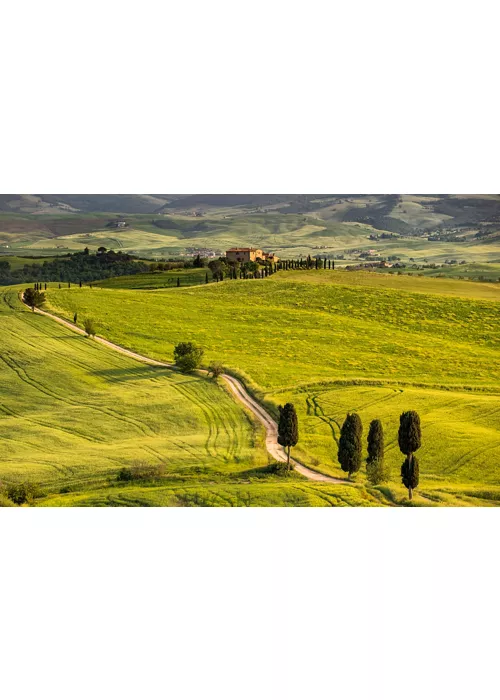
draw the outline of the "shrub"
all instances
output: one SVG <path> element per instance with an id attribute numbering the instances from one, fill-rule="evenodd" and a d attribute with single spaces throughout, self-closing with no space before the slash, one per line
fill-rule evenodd
<path id="1" fill-rule="evenodd" d="M 224 373 L 224 367 L 221 362 L 216 361 L 212 361 L 209 366 L 208 369 L 209 374 L 211 374 L 214 379 L 217 379 L 220 375 Z"/>
<path id="2" fill-rule="evenodd" d="M 39 494 L 39 488 L 37 484 L 29 482 L 22 482 L 24 483 L 13 484 L 8 487 L 7 491 L 7 495 L 10 500 L 17 505 L 21 505 L 25 503 L 31 503 Z"/>
<path id="3" fill-rule="evenodd" d="M 139 462 L 129 467 L 124 467 L 118 472 L 117 479 L 119 481 L 152 481 L 164 477 L 166 469 L 164 464 L 156 465 L 151 465 L 143 462 Z"/>
<path id="4" fill-rule="evenodd" d="M 185 343 L 179 343 L 174 350 L 174 358 L 176 366 L 183 372 L 187 373 L 192 371 L 199 367 L 204 353 L 203 349 L 193 342 L 189 342 Z"/>
<path id="5" fill-rule="evenodd" d="M 96 329 L 95 322 L 92 318 L 86 318 L 83 323 L 84 329 L 88 337 L 95 337 L 96 333 Z"/>
<path id="6" fill-rule="evenodd" d="M 281 477 L 288 477 L 292 475 L 292 471 L 289 467 L 286 462 L 276 462 L 272 467 L 273 473 Z"/>
<path id="7" fill-rule="evenodd" d="M 119 481 L 131 481 L 133 477 L 132 476 L 132 471 L 130 468 L 124 467 L 118 472 L 117 479 Z"/>

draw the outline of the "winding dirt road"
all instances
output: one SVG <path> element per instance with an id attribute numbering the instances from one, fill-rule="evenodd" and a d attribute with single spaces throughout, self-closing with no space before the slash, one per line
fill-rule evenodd
<path id="1" fill-rule="evenodd" d="M 227 373 L 222 376 L 233 396 L 248 409 L 264 427 L 266 431 L 266 449 L 274 460 L 281 462 L 286 462 L 286 454 L 283 447 L 277 441 L 277 424 L 267 411 L 254 399 L 249 395 L 241 382 Z M 155 360 L 146 356 L 133 352 L 102 337 L 95 336 L 95 341 L 115 351 L 139 361 L 151 365 L 165 367 L 177 371 L 175 365 Z M 290 459 L 296 471 L 311 480 L 316 481 L 343 484 L 347 484 L 344 480 L 324 475 L 307 467 L 295 459 Z M 74 324 L 61 318 L 56 315 L 40 309 L 35 309 L 36 313 L 46 316 L 65 326 L 80 335 L 86 335 L 84 331 Z"/>

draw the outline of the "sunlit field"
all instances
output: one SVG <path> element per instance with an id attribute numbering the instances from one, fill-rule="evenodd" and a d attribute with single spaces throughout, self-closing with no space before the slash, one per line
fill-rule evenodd
<path id="1" fill-rule="evenodd" d="M 404 409 L 417 409 L 423 419 L 420 496 L 429 493 L 429 501 L 465 504 L 478 497 L 494 503 L 500 483 L 500 389 L 498 286 L 467 282 L 343 272 L 281 272 L 265 280 L 231 281 L 192 288 L 149 291 L 112 289 L 48 289 L 49 306 L 65 317 L 90 315 L 97 321 L 98 333 L 129 348 L 159 359 L 171 360 L 175 343 L 193 339 L 205 347 L 205 360 L 217 359 L 246 381 L 247 386 L 273 411 L 282 401 L 293 400 L 299 412 L 301 437 L 295 453 L 308 464 L 325 473 L 340 476 L 336 445 L 340 425 L 348 410 L 358 410 L 366 427 L 372 418 L 381 418 L 386 432 L 388 461 L 394 474 L 384 497 L 398 500 L 400 493 L 399 467 L 401 460 L 396 438 L 399 415 Z"/>

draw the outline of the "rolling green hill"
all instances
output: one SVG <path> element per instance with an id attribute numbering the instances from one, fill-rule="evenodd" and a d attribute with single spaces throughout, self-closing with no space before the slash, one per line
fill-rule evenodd
<path id="1" fill-rule="evenodd" d="M 0 331 L 2 339 L 0 354 L 0 506 L 7 502 L 3 493 L 9 485 L 26 482 L 37 483 L 40 492 L 33 504 L 40 506 L 289 506 L 380 505 L 393 503 L 379 491 L 370 492 L 362 485 L 311 484 L 299 475 L 283 478 L 275 476 L 269 466 L 262 430 L 221 385 L 200 376 L 186 376 L 164 368 L 145 365 L 106 348 L 24 308 L 18 298 L 19 288 L 3 288 L 0 297 Z M 161 473 L 144 481 L 124 482 L 116 479 L 122 468 L 162 469 Z"/>
<path id="2" fill-rule="evenodd" d="M 382 419 L 387 438 L 387 457 L 394 476 L 383 497 L 397 502 L 402 498 L 398 469 L 401 459 L 396 438 L 399 414 L 412 407 L 422 415 L 424 440 L 419 455 L 421 466 L 421 496 L 431 502 L 464 505 L 482 500 L 495 503 L 500 497 L 500 329 L 499 314 L 500 288 L 493 284 L 343 272 L 280 272 L 265 280 L 233 281 L 187 289 L 147 291 L 120 289 L 85 290 L 49 290 L 50 307 L 70 319 L 75 311 L 95 317 L 101 334 L 129 348 L 159 359 L 170 360 L 173 347 L 178 341 L 195 340 L 206 348 L 206 360 L 217 359 L 239 375 L 272 412 L 283 401 L 293 400 L 299 412 L 301 439 L 295 453 L 311 466 L 330 475 L 341 475 L 336 456 L 339 425 L 348 410 L 358 410 L 366 426 L 373 417 Z"/>
<path id="3" fill-rule="evenodd" d="M 0 357 L 0 480 L 8 482 L 29 479 L 40 483 L 49 494 L 62 488 L 78 492 L 109 485 L 117 498 L 125 498 L 124 493 L 117 497 L 116 474 L 120 468 L 140 462 L 155 464 L 164 463 L 173 486 L 184 483 L 196 473 L 196 483 L 204 481 L 238 480 L 238 475 L 268 462 L 262 442 L 261 430 L 250 421 L 239 406 L 213 382 L 142 364 L 107 349 L 21 307 L 16 290 L 3 292 L 0 307 L 0 326 L 2 338 Z"/>

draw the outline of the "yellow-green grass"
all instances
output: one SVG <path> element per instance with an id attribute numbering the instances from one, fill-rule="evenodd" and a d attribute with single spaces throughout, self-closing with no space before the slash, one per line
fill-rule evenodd
<path id="1" fill-rule="evenodd" d="M 180 286 L 192 286 L 206 283 L 206 277 L 208 273 L 209 282 L 212 282 L 212 273 L 206 268 L 187 269 L 173 270 L 165 272 L 149 272 L 133 275 L 110 278 L 93 283 L 93 287 L 124 289 L 160 289 L 166 287 L 170 288 L 177 285 L 177 280 L 179 280 Z"/>
<path id="2" fill-rule="evenodd" d="M 17 289 L 2 288 L 0 308 L 0 332 L 2 339 L 0 354 L 0 480 L 8 483 L 25 480 L 38 482 L 48 494 L 57 492 L 61 487 L 83 492 L 114 482 L 119 468 L 141 462 L 166 465 L 167 476 L 174 484 L 247 480 L 254 469 L 268 465 L 268 458 L 263 442 L 263 432 L 223 388 L 202 376 L 185 376 L 167 369 L 145 365 L 112 351 L 20 306 Z"/>
<path id="3" fill-rule="evenodd" d="M 299 412 L 301 439 L 295 451 L 305 462 L 325 473 L 341 476 L 336 455 L 339 426 L 348 410 L 358 410 L 367 429 L 370 419 L 381 418 L 387 434 L 387 458 L 393 473 L 390 490 L 400 499 L 398 470 L 401 459 L 396 439 L 399 416 L 403 410 L 417 409 L 422 417 L 424 436 L 421 452 L 421 489 L 433 491 L 436 500 L 463 504 L 465 484 L 475 488 L 500 486 L 500 335 L 498 286 L 468 282 L 357 273 L 315 271 L 279 273 L 265 280 L 232 281 L 189 289 L 158 291 L 107 290 L 50 290 L 49 305 L 63 316 L 92 314 L 97 320 L 99 332 L 117 342 L 158 359 L 171 359 L 175 343 L 193 339 L 206 347 L 206 360 L 217 359 L 245 379 L 250 389 L 274 411 L 281 402 L 292 399 Z"/>
<path id="4" fill-rule="evenodd" d="M 438 276 L 445 275 L 446 277 L 470 279 L 471 280 L 480 280 L 500 282 L 500 263 L 473 263 L 461 265 L 450 265 L 437 269 L 430 269 L 422 270 L 422 274 L 426 276 Z"/>
<path id="5" fill-rule="evenodd" d="M 336 284 L 346 286 L 394 290 L 405 292 L 488 300 L 500 302 L 500 285 L 493 283 L 485 283 L 453 278 L 441 278 L 435 279 L 432 275 L 425 279 L 416 275 L 399 275 L 388 272 L 356 271 L 304 270 L 294 270 L 284 273 L 290 281 L 304 282 L 311 284 Z"/>
<path id="6" fill-rule="evenodd" d="M 418 411 L 422 418 L 423 444 L 418 456 L 422 466 L 421 489 L 439 487 L 445 484 L 460 484 L 468 481 L 491 485 L 500 485 L 500 393 L 463 392 L 401 385 L 391 386 L 367 386 L 363 384 L 347 386 L 337 385 L 305 387 L 301 389 L 270 393 L 266 397 L 276 403 L 293 402 L 298 412 L 302 429 L 300 443 L 296 451 L 298 458 L 302 456 L 320 470 L 338 476 L 343 475 L 336 465 L 336 454 L 341 425 L 348 411 L 355 411 L 360 415 L 366 432 L 372 418 L 379 418 L 383 423 L 386 445 L 386 462 L 397 480 L 402 459 L 398 446 L 397 436 L 399 415 L 410 408 Z"/>
<path id="7" fill-rule="evenodd" d="M 269 471 L 262 430 L 222 387 L 202 377 L 185 375 L 139 363 L 76 334 L 51 320 L 32 313 L 20 304 L 18 297 L 20 287 L 2 288 L 0 304 L 0 331 L 2 338 L 0 357 L 0 482 L 7 484 L 25 480 L 40 484 L 42 496 L 34 504 L 45 506 L 369 506 L 392 505 L 404 500 L 403 492 L 397 497 L 366 489 L 361 483 L 350 485 L 311 484 L 298 475 L 280 479 Z M 124 485 L 116 480 L 119 469 L 136 463 L 165 464 L 166 472 L 159 483 Z"/>

